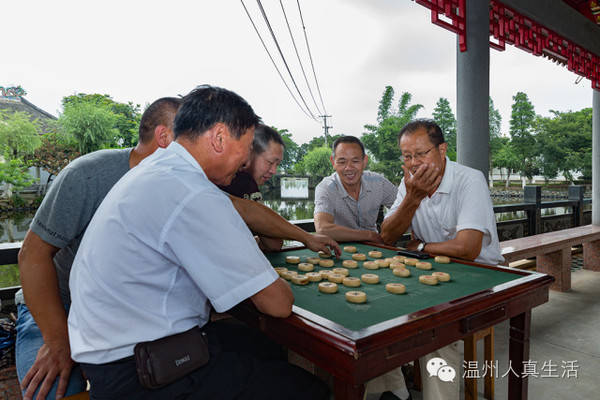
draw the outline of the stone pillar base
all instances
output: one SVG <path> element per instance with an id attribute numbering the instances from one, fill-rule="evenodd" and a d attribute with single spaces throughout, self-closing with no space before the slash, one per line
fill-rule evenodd
<path id="1" fill-rule="evenodd" d="M 567 291 L 571 289 L 571 255 L 570 248 L 566 248 L 559 251 L 542 255 L 538 255 L 536 258 L 536 270 L 539 272 L 545 273 L 554 277 L 555 281 L 550 288 L 554 290 Z"/>
<path id="2" fill-rule="evenodd" d="M 583 268 L 594 271 L 600 271 L 600 240 L 596 240 L 598 241 L 586 242 L 583 245 L 584 263 Z"/>

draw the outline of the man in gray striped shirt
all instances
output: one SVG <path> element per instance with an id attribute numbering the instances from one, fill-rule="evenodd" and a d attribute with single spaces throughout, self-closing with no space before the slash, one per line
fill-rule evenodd
<path id="1" fill-rule="evenodd" d="M 353 136 L 343 136 L 334 141 L 331 162 L 336 172 L 322 180 L 317 186 L 315 192 L 315 208 L 314 212 L 315 226 L 317 232 L 328 236 L 338 241 L 364 241 L 383 242 L 378 232 L 376 223 L 380 206 L 390 207 L 394 203 L 398 188 L 380 174 L 369 171 L 364 171 L 368 161 L 368 157 L 365 152 L 363 143 L 357 138 Z"/>
<path id="2" fill-rule="evenodd" d="M 365 152 L 363 143 L 357 138 L 352 136 L 344 136 L 337 139 L 333 144 L 333 152 L 331 158 L 332 165 L 336 172 L 322 180 L 315 189 L 315 203 L 314 218 L 316 231 L 332 238 L 337 241 L 368 241 L 384 243 L 377 230 L 377 217 L 381 206 L 391 207 L 397 196 L 397 187 L 380 174 L 369 171 L 364 171 L 368 161 L 368 157 Z M 378 400 L 383 392 L 392 392 L 385 398 L 407 399 L 409 395 L 401 369 L 397 368 L 368 382 L 366 386 L 367 400 Z"/>

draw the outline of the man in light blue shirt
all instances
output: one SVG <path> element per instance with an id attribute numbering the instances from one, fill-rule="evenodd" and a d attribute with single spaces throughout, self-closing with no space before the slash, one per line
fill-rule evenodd
<path id="1" fill-rule="evenodd" d="M 153 154 L 128 173 L 114 186 L 96 212 L 85 234 L 74 262 L 70 280 L 72 303 L 68 321 L 72 358 L 80 363 L 91 384 L 91 398 L 163 399 L 170 398 L 256 398 L 323 399 L 327 397 L 327 387 L 306 372 L 275 357 L 270 349 L 259 351 L 251 346 L 240 346 L 247 341 L 246 336 L 257 337 L 255 332 L 245 332 L 238 326 L 232 329 L 230 322 L 208 324 L 210 305 L 220 312 L 226 311 L 247 298 L 262 312 L 275 317 L 287 317 L 291 312 L 293 296 L 287 283 L 279 278 L 256 244 L 252 234 L 227 197 L 215 184 L 227 185 L 247 159 L 258 118 L 248 104 L 234 92 L 204 85 L 187 95 L 175 119 L 175 141 L 166 149 Z M 207 335 L 210 354 L 210 363 L 160 389 L 143 388 L 137 379 L 133 348 L 138 343 L 174 335 L 188 330 L 199 325 Z M 256 347 L 269 348 L 264 339 L 256 339 Z M 335 241 L 321 241 L 335 247 Z"/>

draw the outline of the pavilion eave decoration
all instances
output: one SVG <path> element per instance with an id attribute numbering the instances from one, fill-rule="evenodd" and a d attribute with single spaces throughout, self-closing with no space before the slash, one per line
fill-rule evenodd
<path id="1" fill-rule="evenodd" d="M 542 56 L 560 64 L 567 66 L 568 70 L 590 80 L 594 89 L 600 89 L 600 56 L 592 53 L 566 38 L 495 0 L 490 0 L 490 34 L 493 38 L 490 42 L 490 47 L 500 51 L 505 50 L 506 43 L 511 44 L 536 56 Z M 431 19 L 433 23 L 457 34 L 460 51 L 467 51 L 466 34 L 465 0 L 414 0 L 419 4 L 431 9 Z"/>

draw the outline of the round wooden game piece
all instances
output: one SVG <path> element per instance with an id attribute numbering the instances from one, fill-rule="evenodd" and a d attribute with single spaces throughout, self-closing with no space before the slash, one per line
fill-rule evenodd
<path id="1" fill-rule="evenodd" d="M 298 264 L 300 261 L 300 257 L 296 256 L 286 256 L 285 261 L 286 259 L 286 263 L 293 264 Z"/>
<path id="2" fill-rule="evenodd" d="M 393 257 L 393 259 L 399 262 L 404 263 L 406 258 L 405 256 L 404 256 L 397 255 Z"/>
<path id="3" fill-rule="evenodd" d="M 334 260 L 328 259 L 323 259 L 319 261 L 319 265 L 322 267 L 333 267 L 334 263 Z"/>
<path id="4" fill-rule="evenodd" d="M 353 269 L 358 267 L 358 263 L 356 261 L 352 260 L 343 260 L 342 265 L 347 268 L 351 268 Z"/>
<path id="5" fill-rule="evenodd" d="M 318 272 L 323 279 L 327 279 L 329 275 L 329 274 L 333 273 L 332 271 L 328 270 L 322 270 Z"/>
<path id="6" fill-rule="evenodd" d="M 368 252 L 369 257 L 374 258 L 381 258 L 383 255 L 381 251 L 373 250 Z"/>
<path id="7" fill-rule="evenodd" d="M 433 272 L 432 275 L 433 276 L 437 278 L 439 282 L 446 282 L 450 280 L 451 278 L 450 274 L 449 274 L 445 272 L 437 271 L 439 272 Z"/>
<path id="8" fill-rule="evenodd" d="M 327 278 L 329 282 L 338 283 L 342 283 L 344 278 L 344 275 L 339 274 L 335 273 L 330 273 Z"/>
<path id="9" fill-rule="evenodd" d="M 359 278 L 353 277 L 345 277 L 342 282 L 344 286 L 351 287 L 358 287 L 361 285 L 361 281 Z"/>
<path id="10" fill-rule="evenodd" d="M 299 263 L 298 266 L 298 268 L 300 271 L 309 272 L 314 270 L 314 265 L 310 263 Z"/>
<path id="11" fill-rule="evenodd" d="M 349 291 L 345 293 L 345 297 L 348 302 L 355 303 L 362 303 L 366 302 L 367 298 L 366 293 L 365 293 L 361 291 Z"/>
<path id="12" fill-rule="evenodd" d="M 307 285 L 309 282 L 309 278 L 304 275 L 295 275 L 294 277 L 293 275 L 291 279 L 292 283 L 293 283 L 297 285 Z"/>
<path id="13" fill-rule="evenodd" d="M 375 270 L 379 269 L 379 267 L 377 263 L 373 261 L 366 261 L 363 263 L 363 267 L 366 269 Z"/>
<path id="14" fill-rule="evenodd" d="M 274 268 L 276 272 L 277 272 L 279 276 L 282 276 L 282 273 L 288 271 L 288 269 L 284 267 L 276 267 Z"/>
<path id="15" fill-rule="evenodd" d="M 342 249 L 346 252 L 351 253 L 355 253 L 357 252 L 357 248 L 354 246 L 346 246 Z"/>
<path id="16" fill-rule="evenodd" d="M 365 283 L 371 284 L 375 284 L 379 282 L 379 276 L 375 274 L 364 274 L 362 275 L 361 276 L 361 280 Z"/>
<path id="17" fill-rule="evenodd" d="M 320 272 L 310 272 L 306 274 L 306 276 L 310 282 L 318 282 L 322 280 L 323 279 Z"/>
<path id="18" fill-rule="evenodd" d="M 297 275 L 297 272 L 295 271 L 288 271 L 290 270 L 282 272 L 281 277 L 289 281 L 293 276 Z"/>
<path id="19" fill-rule="evenodd" d="M 362 253 L 357 253 L 352 255 L 352 259 L 358 261 L 362 261 L 366 260 L 366 255 Z"/>
<path id="20" fill-rule="evenodd" d="M 405 264 L 402 263 L 398 261 L 393 261 L 395 262 L 390 263 L 389 268 L 393 270 L 393 269 L 398 268 L 405 268 Z"/>
<path id="21" fill-rule="evenodd" d="M 417 259 L 411 258 L 405 258 L 404 262 L 406 265 L 415 266 L 419 261 Z"/>
<path id="22" fill-rule="evenodd" d="M 322 258 L 329 258 L 331 257 L 331 253 L 323 252 L 324 251 L 319 251 L 318 254 L 319 257 Z"/>
<path id="23" fill-rule="evenodd" d="M 404 267 L 399 267 L 401 268 L 397 268 L 393 269 L 393 273 L 395 276 L 404 277 L 409 277 L 411 274 L 410 270 Z"/>
<path id="24" fill-rule="evenodd" d="M 387 283 L 385 287 L 388 292 L 395 294 L 402 294 L 406 292 L 406 286 L 400 283 Z"/>
<path id="25" fill-rule="evenodd" d="M 393 259 L 395 258 L 389 257 L 387 258 L 385 258 L 385 260 L 390 262 L 391 263 L 397 260 Z"/>
<path id="26" fill-rule="evenodd" d="M 450 258 L 446 256 L 436 256 L 434 259 L 435 262 L 438 263 L 443 263 L 445 264 L 450 263 Z"/>
<path id="27" fill-rule="evenodd" d="M 320 292 L 329 294 L 336 293 L 338 289 L 338 287 L 336 283 L 328 282 L 322 282 L 318 284 L 318 289 Z"/>
<path id="28" fill-rule="evenodd" d="M 306 259 L 307 263 L 311 263 L 311 264 L 315 265 L 319 264 L 320 258 L 318 257 L 307 257 Z"/>
<path id="29" fill-rule="evenodd" d="M 416 264 L 416 268 L 423 270 L 431 270 L 432 268 L 432 267 L 431 263 L 427 262 L 417 262 Z"/>
<path id="30" fill-rule="evenodd" d="M 387 268 L 390 266 L 391 262 L 386 259 L 380 259 L 375 261 L 380 268 Z"/>
<path id="31" fill-rule="evenodd" d="M 438 284 L 438 280 L 437 277 L 430 275 L 422 275 L 420 276 L 419 277 L 419 282 L 428 285 L 436 285 Z"/>
<path id="32" fill-rule="evenodd" d="M 349 271 L 345 268 L 335 268 L 331 271 L 333 271 L 333 273 L 339 274 L 344 276 L 348 276 L 349 275 Z"/>

